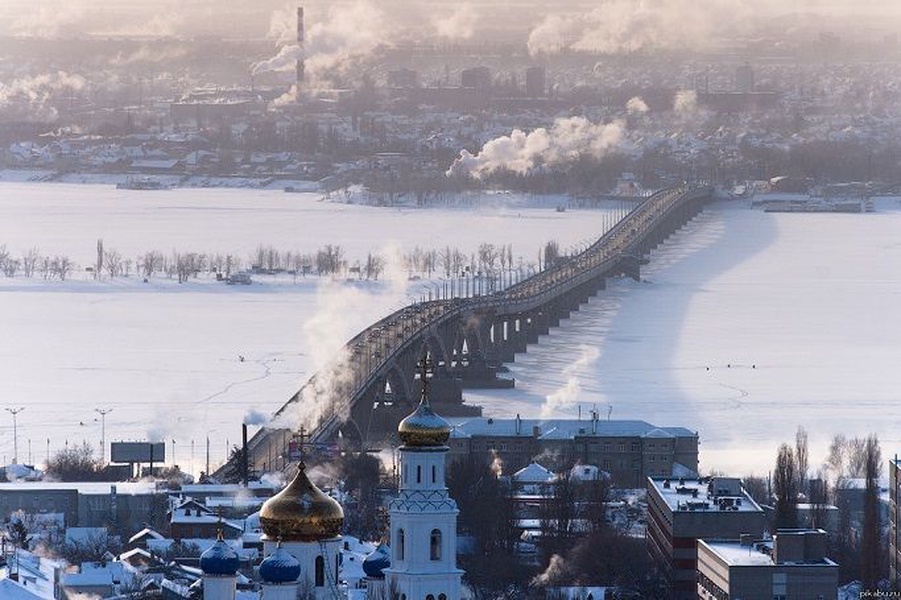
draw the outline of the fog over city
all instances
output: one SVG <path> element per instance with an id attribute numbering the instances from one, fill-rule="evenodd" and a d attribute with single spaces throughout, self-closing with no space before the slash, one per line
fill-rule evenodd
<path id="1" fill-rule="evenodd" d="M 369 22 L 372 27 L 383 25 L 384 43 L 430 40 L 434 38 L 492 40 L 528 36 L 531 48 L 544 50 L 561 45 L 560 35 L 577 48 L 604 50 L 670 45 L 680 42 L 703 45 L 695 36 L 708 34 L 718 39 L 734 39 L 734 35 L 790 34 L 814 23 L 848 33 L 858 26 L 889 31 L 901 11 L 896 3 L 888 1 L 859 2 L 818 0 L 709 0 L 701 3 L 684 0 L 609 0 L 602 2 L 572 1 L 549 4 L 533 1 L 447 3 L 434 1 L 392 0 L 384 2 L 312 0 L 304 3 L 312 23 L 327 19 L 328 13 L 370 9 L 386 18 L 390 23 Z M 285 26 L 280 17 L 293 13 L 294 4 L 269 0 L 251 3 L 233 0 L 184 2 L 165 0 L 145 2 L 121 0 L 80 1 L 54 0 L 7 0 L 0 9 L 0 31 L 17 37 L 64 38 L 83 36 L 131 36 L 164 37 L 214 35 L 244 39 L 277 36 Z"/>
<path id="2" fill-rule="evenodd" d="M 896 0 L 258 0 L 0 0 L 0 598 L 82 598 L 294 598 L 300 581 L 315 598 L 657 598 L 860 598 L 901 587 L 901 418 L 898 414 L 901 344 L 901 4 Z M 87 556 L 64 528 L 78 525 L 109 535 Z M 739 558 L 765 576 L 728 579 Z M 295 475 L 275 513 L 267 517 L 266 500 Z M 335 497 L 310 496 L 308 475 Z M 262 558 L 279 551 L 281 572 Z"/>

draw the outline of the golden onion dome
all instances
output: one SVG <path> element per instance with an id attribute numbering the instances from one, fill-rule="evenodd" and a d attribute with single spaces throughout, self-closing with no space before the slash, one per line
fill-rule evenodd
<path id="1" fill-rule="evenodd" d="M 426 447 L 445 446 L 450 436 L 451 428 L 447 421 L 438 415 L 432 410 L 427 398 L 423 393 L 423 398 L 414 412 L 403 419 L 398 426 L 398 434 L 405 447 Z"/>
<path id="2" fill-rule="evenodd" d="M 263 532 L 267 538 L 273 540 L 310 542 L 334 538 L 340 534 L 344 517 L 343 509 L 336 500 L 327 495 L 310 481 L 305 472 L 305 465 L 301 462 L 294 480 L 280 492 L 265 502 L 260 511 L 260 521 Z"/>

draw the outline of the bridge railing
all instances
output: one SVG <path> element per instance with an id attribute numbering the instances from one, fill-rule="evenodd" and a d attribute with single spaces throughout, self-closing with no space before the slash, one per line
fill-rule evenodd
<path id="1" fill-rule="evenodd" d="M 660 191 L 646 198 L 581 253 L 561 259 L 555 264 L 501 291 L 492 294 L 462 298 L 441 299 L 411 304 L 388 315 L 354 336 L 345 346 L 341 357 L 322 372 L 318 372 L 275 414 L 281 417 L 292 403 L 307 401 L 325 402 L 329 408 L 314 429 L 313 441 L 320 441 L 333 435 L 356 400 L 382 377 L 386 368 L 398 354 L 420 339 L 425 331 L 465 314 L 493 311 L 506 306 L 510 312 L 528 310 L 542 305 L 586 282 L 609 272 L 626 257 L 635 256 L 638 247 L 646 234 L 675 207 L 685 200 L 707 192 L 697 187 L 681 186 Z M 251 449 L 260 442 L 258 433 L 251 441 Z"/>

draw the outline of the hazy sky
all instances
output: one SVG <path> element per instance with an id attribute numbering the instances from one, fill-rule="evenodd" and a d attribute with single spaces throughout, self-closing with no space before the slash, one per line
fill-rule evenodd
<path id="1" fill-rule="evenodd" d="M 244 0 L 193 0 L 189 3 L 178 0 L 4 0 L 0 5 L 0 33 L 36 37 L 69 37 L 82 34 L 169 35 L 221 34 L 228 36 L 255 38 L 266 36 L 272 29 L 273 19 L 282 21 L 301 3 L 305 5 L 310 25 L 328 18 L 331 13 L 343 10 L 359 10 L 361 6 L 377 11 L 387 20 L 390 35 L 423 31 L 422 23 L 446 23 L 446 27 L 424 28 L 429 34 L 466 37 L 496 30 L 499 23 L 523 29 L 523 36 L 550 18 L 571 18 L 577 14 L 591 14 L 605 22 L 604 30 L 623 31 L 622 23 L 629 32 L 647 20 L 665 19 L 676 28 L 693 28 L 692 21 L 700 19 L 729 28 L 769 19 L 777 15 L 800 14 L 824 17 L 865 17 L 888 28 L 901 14 L 901 3 L 894 0 L 598 0 L 566 0 L 550 5 L 542 0 L 479 1 L 451 3 L 435 0 L 357 0 L 286 2 L 282 0 L 261 0 L 251 3 Z M 835 21 L 835 27 L 858 20 Z"/>

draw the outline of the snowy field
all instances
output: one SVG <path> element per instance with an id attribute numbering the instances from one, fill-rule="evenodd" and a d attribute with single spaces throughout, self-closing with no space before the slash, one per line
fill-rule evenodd
<path id="1" fill-rule="evenodd" d="M 654 253 L 640 283 L 619 279 L 513 363 L 517 390 L 467 393 L 468 402 L 485 405 L 488 415 L 574 415 L 596 408 L 603 417 L 643 419 L 655 424 L 688 427 L 700 432 L 702 469 L 764 474 L 774 461 L 778 442 L 792 440 L 798 424 L 809 431 L 813 464 L 820 460 L 832 435 L 878 433 L 887 457 L 901 447 L 899 418 L 893 411 L 901 394 L 901 240 L 901 203 L 883 198 L 874 214 L 776 214 L 750 210 L 745 203 L 717 203 Z M 73 441 L 101 439 L 97 408 L 113 408 L 106 418 L 107 440 L 164 438 L 183 467 L 200 470 L 208 432 L 214 463 L 223 458 L 227 444 L 238 442 L 241 420 L 249 411 L 272 412 L 291 395 L 332 351 L 369 322 L 423 294 L 423 284 L 394 269 L 394 280 L 376 285 L 325 284 L 312 277 L 299 283 L 264 281 L 248 287 L 201 282 L 179 285 L 161 278 L 144 285 L 135 277 L 108 282 L 0 279 L 0 395 L 3 407 L 27 407 L 18 417 L 20 459 L 42 462 L 50 439 L 51 451 Z M 65 253 L 81 265 L 92 263 L 96 238 L 128 257 L 150 249 L 231 253 L 246 257 L 261 243 L 310 253 L 327 243 L 343 245 L 350 257 L 365 258 L 365 252 L 396 253 L 399 248 L 456 246 L 471 253 L 479 243 L 513 244 L 514 253 L 532 261 L 545 241 L 556 238 L 564 248 L 596 236 L 611 213 L 527 207 L 508 196 L 506 208 L 399 210 L 322 203 L 314 195 L 220 189 L 130 192 L 99 185 L 0 183 L 0 243 L 16 254 L 36 245 L 43 254 Z M 0 416 L 0 454 L 12 458 L 12 418 Z"/>
<path id="2" fill-rule="evenodd" d="M 166 439 L 182 467 L 200 470 L 209 432 L 213 464 L 223 459 L 228 444 L 239 441 L 241 421 L 251 410 L 268 414 L 281 406 L 343 343 L 374 320 L 428 293 L 425 281 L 408 282 L 405 270 L 390 265 L 380 284 L 327 283 L 315 277 L 273 280 L 261 275 L 252 286 L 229 286 L 209 280 L 181 285 L 160 276 L 145 284 L 135 276 L 96 283 L 82 271 L 65 282 L 0 277 L 0 408 L 27 407 L 18 417 L 19 459 L 36 461 L 41 463 L 49 450 L 86 439 L 99 443 L 102 423 L 94 409 L 114 409 L 106 418 L 107 440 Z M 94 264 L 97 238 L 103 238 L 105 249 L 132 258 L 148 250 L 234 254 L 246 262 L 260 244 L 311 254 L 326 244 L 341 244 L 349 259 L 365 260 L 368 251 L 392 257 L 415 247 L 439 249 L 449 245 L 471 255 L 480 243 L 513 244 L 513 254 L 534 263 L 544 242 L 557 239 L 562 249 L 594 237 L 616 211 L 554 211 L 560 198 L 547 198 L 545 208 L 527 208 L 523 199 L 505 195 L 483 198 L 479 208 L 433 210 L 387 209 L 320 202 L 317 195 L 217 188 L 152 191 L 117 190 L 111 185 L 4 183 L 0 185 L 0 240 L 15 257 L 36 246 L 42 255 L 65 254 L 81 266 Z M 0 452 L 9 461 L 13 454 L 12 417 L 3 413 Z M 502 200 L 508 207 L 488 207 Z"/>

